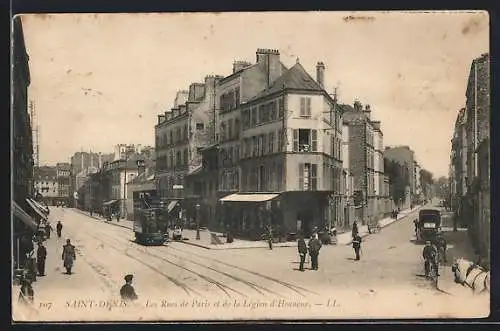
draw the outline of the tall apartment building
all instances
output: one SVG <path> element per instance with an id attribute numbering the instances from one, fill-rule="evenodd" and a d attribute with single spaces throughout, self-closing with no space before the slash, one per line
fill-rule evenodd
<path id="1" fill-rule="evenodd" d="M 298 61 L 294 66 L 287 70 L 279 63 L 279 51 L 257 50 L 257 64 L 269 62 L 269 86 L 252 98 L 241 104 L 241 132 L 239 140 L 241 151 L 239 166 L 241 175 L 239 192 L 220 199 L 225 209 L 226 220 L 231 228 L 237 233 L 254 235 L 260 233 L 269 223 L 281 236 L 302 231 L 307 237 L 315 227 L 331 226 L 342 221 L 344 213 L 342 179 L 342 127 L 340 110 L 336 106 L 335 101 L 324 89 L 324 63 L 317 63 L 317 82 L 312 78 Z"/>
<path id="2" fill-rule="evenodd" d="M 474 220 L 470 229 L 476 247 L 483 257 L 490 260 L 490 224 L 491 220 L 490 211 L 490 134 L 490 86 L 489 82 L 490 76 L 489 72 L 490 66 L 489 54 L 484 54 L 472 61 L 467 85 L 466 96 L 466 132 L 467 154 L 467 182 L 469 197 L 468 199 L 469 203 L 467 210 L 472 212 L 465 217 Z"/>
<path id="3" fill-rule="evenodd" d="M 371 108 L 367 104 L 364 109 L 360 102 L 356 101 L 353 106 L 347 105 L 342 105 L 343 109 L 343 124 L 348 127 L 349 166 L 354 179 L 354 189 L 356 216 L 364 224 L 371 221 L 376 221 L 386 213 L 388 195 L 387 181 L 384 175 L 383 157 L 381 150 L 383 147 L 383 136 L 379 121 L 373 121 L 371 118 Z"/>
<path id="4" fill-rule="evenodd" d="M 185 198 L 185 177 L 201 167 L 201 149 L 214 143 L 215 137 L 216 87 L 222 76 L 210 75 L 205 77 L 204 83 L 192 83 L 187 91 L 178 92 L 172 109 L 158 116 L 158 122 L 155 127 L 156 175 L 157 188 L 160 198 L 178 202 Z M 193 215 L 191 203 L 184 207 Z M 169 209 L 173 209 L 176 204 L 169 204 Z"/>
<path id="5" fill-rule="evenodd" d="M 221 194 L 226 193 L 237 192 L 240 188 L 242 181 L 240 170 L 240 152 L 242 148 L 240 136 L 242 129 L 241 125 L 242 121 L 242 106 L 259 93 L 273 85 L 286 69 L 280 60 L 280 55 L 278 50 L 265 49 L 258 49 L 256 53 L 256 63 L 252 64 L 244 61 L 237 61 L 233 63 L 233 73 L 230 75 L 220 80 L 217 86 L 217 96 L 216 100 L 218 109 L 217 116 L 217 134 L 220 153 L 219 184 L 219 191 Z"/>
<path id="6" fill-rule="evenodd" d="M 70 196 L 71 176 L 71 165 L 68 163 L 57 163 L 56 168 L 58 188 L 58 195 L 61 201 L 67 206 L 72 203 L 72 197 Z"/>
<path id="7" fill-rule="evenodd" d="M 452 192 L 451 201 L 451 206 L 457 218 L 458 223 L 462 225 L 466 225 L 466 220 L 464 216 L 464 205 L 466 205 L 466 199 L 468 191 L 467 182 L 467 149 L 468 145 L 466 139 L 467 139 L 466 122 L 467 121 L 465 108 L 462 108 L 458 113 L 455 123 L 454 131 L 452 139 L 452 146 L 450 160 L 450 170 L 451 174 L 450 179 L 450 187 Z"/>

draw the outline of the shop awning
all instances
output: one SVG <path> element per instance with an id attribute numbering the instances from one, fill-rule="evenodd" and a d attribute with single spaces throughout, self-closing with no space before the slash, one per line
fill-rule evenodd
<path id="1" fill-rule="evenodd" d="M 119 200 L 111 200 L 107 201 L 102 204 L 103 206 L 107 206 L 112 204 L 118 201 Z"/>
<path id="2" fill-rule="evenodd" d="M 254 193 L 248 194 L 236 193 L 224 197 L 219 200 L 219 201 L 226 202 L 263 202 L 271 200 L 279 196 L 279 194 L 261 193 Z"/>
<path id="3" fill-rule="evenodd" d="M 34 219 L 23 210 L 17 203 L 13 201 L 12 207 L 13 207 L 14 216 L 19 219 L 24 223 L 34 230 L 38 229 L 37 228 L 37 225 Z"/>
<path id="4" fill-rule="evenodd" d="M 30 206 L 43 220 L 48 221 L 47 216 L 37 205 L 34 201 L 28 198 L 26 200 Z"/>
<path id="5" fill-rule="evenodd" d="M 174 209 L 178 202 L 178 200 L 172 200 L 174 201 L 170 201 L 167 208 L 168 212 L 170 212 Z"/>
<path id="6" fill-rule="evenodd" d="M 48 207 L 45 206 L 35 200 L 31 199 L 30 199 L 39 209 L 47 215 L 49 214 L 49 210 Z"/>

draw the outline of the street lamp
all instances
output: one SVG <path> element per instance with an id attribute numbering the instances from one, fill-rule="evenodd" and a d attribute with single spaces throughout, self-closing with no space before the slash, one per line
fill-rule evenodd
<path id="1" fill-rule="evenodd" d="M 196 240 L 200 240 L 200 205 L 198 202 L 195 207 L 196 209 Z"/>

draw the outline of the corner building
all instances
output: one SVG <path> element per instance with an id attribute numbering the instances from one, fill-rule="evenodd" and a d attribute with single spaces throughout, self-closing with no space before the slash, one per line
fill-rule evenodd
<path id="1" fill-rule="evenodd" d="M 271 224 L 275 234 L 280 238 L 294 236 L 300 231 L 309 236 L 315 227 L 331 226 L 342 218 L 343 213 L 342 202 L 342 125 L 340 111 L 336 109 L 336 102 L 324 89 L 324 64 L 320 62 L 317 67 L 317 82 L 312 78 L 298 61 L 293 67 L 287 69 L 280 65 L 278 51 L 272 51 L 267 54 L 260 49 L 257 53 L 257 62 L 264 61 L 269 64 L 269 78 L 263 82 L 270 85 L 241 105 L 241 153 L 239 167 L 241 173 L 239 193 L 226 196 L 221 200 L 227 225 L 237 234 L 255 237 L 261 234 L 266 226 Z"/>

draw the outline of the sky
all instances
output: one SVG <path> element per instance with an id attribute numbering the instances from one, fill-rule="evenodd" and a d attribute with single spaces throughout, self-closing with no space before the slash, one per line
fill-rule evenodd
<path id="1" fill-rule="evenodd" d="M 207 74 L 230 75 L 234 60 L 254 61 L 257 48 L 279 49 L 282 63 L 291 68 L 297 59 L 314 78 L 316 62 L 321 61 L 326 64 L 325 87 L 331 93 L 337 86 L 340 102 L 352 104 L 356 98 L 362 103 L 371 105 L 373 119 L 381 121 L 385 145 L 409 145 L 414 151 L 418 162 L 437 177 L 447 175 L 454 123 L 459 109 L 465 105 L 466 84 L 472 60 L 489 51 L 489 18 L 487 12 L 320 12 L 112 14 L 39 14 L 22 16 L 31 73 L 29 99 L 34 101 L 38 117 L 39 133 L 40 165 L 68 161 L 72 154 L 80 150 L 110 153 L 117 143 L 154 145 L 154 126 L 157 122 L 157 115 L 171 108 L 177 90 L 187 89 L 191 82 L 202 82 Z"/>

